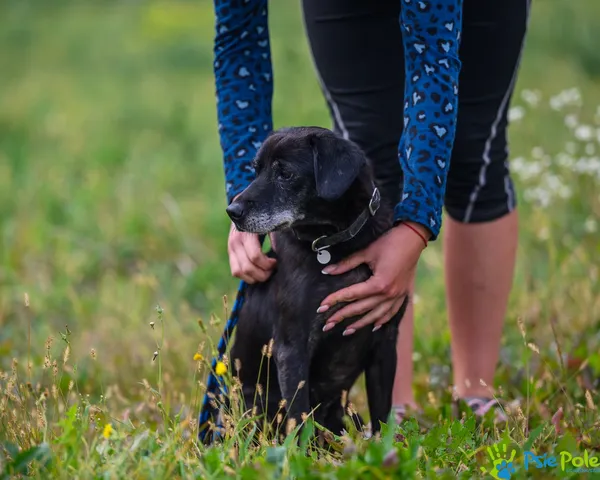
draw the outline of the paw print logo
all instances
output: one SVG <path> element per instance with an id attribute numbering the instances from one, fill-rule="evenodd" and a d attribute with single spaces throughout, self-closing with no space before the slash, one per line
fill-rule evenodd
<path id="1" fill-rule="evenodd" d="M 509 480 L 512 475 L 516 471 L 513 462 L 517 452 L 514 448 L 509 452 L 506 444 L 503 444 L 501 449 L 496 445 L 487 448 L 488 455 L 490 459 L 492 468 L 489 471 L 486 467 L 481 467 L 482 472 L 490 475 L 497 480 Z"/>

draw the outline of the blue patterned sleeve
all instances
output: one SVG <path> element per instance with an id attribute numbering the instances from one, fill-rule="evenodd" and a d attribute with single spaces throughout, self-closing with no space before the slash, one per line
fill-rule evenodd
<path id="1" fill-rule="evenodd" d="M 254 171 L 250 163 L 261 144 L 272 129 L 272 107 L 273 83 L 268 21 L 268 0 L 214 0 L 216 19 L 216 32 L 214 44 L 214 71 L 216 84 L 218 127 L 225 170 L 226 191 L 228 203 L 238 194 L 245 189 L 254 177 Z"/>
<path id="2" fill-rule="evenodd" d="M 458 82 L 461 65 L 458 54 L 462 24 L 462 0 L 402 0 L 401 23 L 404 45 L 406 81 L 404 107 L 404 130 L 399 146 L 399 159 L 404 175 L 403 196 L 394 213 L 396 221 L 409 220 L 419 223 L 431 231 L 433 240 L 439 235 L 446 182 L 454 140 L 457 120 L 458 98 Z"/>

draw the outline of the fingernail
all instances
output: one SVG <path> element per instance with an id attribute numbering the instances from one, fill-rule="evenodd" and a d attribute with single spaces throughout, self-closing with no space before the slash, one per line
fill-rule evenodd
<path id="1" fill-rule="evenodd" d="M 378 325 L 374 327 L 372 331 L 375 332 L 379 330 L 382 326 L 383 325 Z"/>
<path id="2" fill-rule="evenodd" d="M 326 267 L 320 272 L 325 275 L 331 274 L 335 269 L 336 267 L 335 265 L 331 265 Z"/>
<path id="3" fill-rule="evenodd" d="M 329 308 L 329 306 L 327 305 L 323 305 L 319 307 L 316 312 L 318 313 L 322 313 L 328 310 Z"/>
<path id="4" fill-rule="evenodd" d="M 353 334 L 357 331 L 355 329 L 349 328 L 350 329 L 346 329 L 343 333 L 343 336 L 348 336 Z"/>
<path id="5" fill-rule="evenodd" d="M 335 325 L 335 323 L 328 323 L 323 327 L 322 331 L 325 332 L 326 332 L 332 329 Z"/>

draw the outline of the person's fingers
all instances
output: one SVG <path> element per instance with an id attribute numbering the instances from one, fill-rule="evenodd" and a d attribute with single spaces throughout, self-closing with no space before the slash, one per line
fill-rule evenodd
<path id="1" fill-rule="evenodd" d="M 268 258 L 265 254 L 262 253 L 258 236 L 237 231 L 234 225 L 232 224 L 228 241 L 228 251 L 232 273 L 235 277 L 243 280 L 250 284 L 267 281 L 277 260 Z M 268 269 L 261 268 L 261 265 L 269 265 Z M 253 260 L 257 261 L 260 265 L 256 265 Z"/>
<path id="2" fill-rule="evenodd" d="M 249 284 L 255 283 L 255 279 L 246 274 L 241 267 L 239 262 L 238 257 L 235 251 L 230 251 L 229 255 L 230 265 L 231 272 L 234 277 L 242 280 Z"/>
<path id="3" fill-rule="evenodd" d="M 323 274 L 332 275 L 336 275 L 348 272 L 349 271 L 366 262 L 365 251 L 360 251 L 343 259 L 337 263 L 325 267 L 322 271 Z"/>
<path id="4" fill-rule="evenodd" d="M 341 309 L 329 318 L 327 319 L 326 324 L 323 329 L 323 331 L 328 331 L 344 319 L 363 314 L 368 312 L 386 300 L 384 296 L 372 296 L 360 301 L 353 302 Z"/>
<path id="5" fill-rule="evenodd" d="M 264 282 L 268 280 L 271 276 L 273 272 L 272 270 L 271 270 L 254 269 L 252 272 L 252 276 L 259 282 Z"/>
<path id="6" fill-rule="evenodd" d="M 405 296 L 397 299 L 394 303 L 388 314 L 375 322 L 373 327 L 373 331 L 379 330 L 378 329 L 393 318 L 397 314 L 401 307 L 406 297 Z"/>
<path id="7" fill-rule="evenodd" d="M 343 333 L 344 336 L 351 335 L 361 328 L 374 323 L 379 322 L 382 324 L 387 322 L 393 316 L 392 309 L 393 311 L 394 300 L 389 300 L 382 303 L 377 307 L 372 310 L 361 319 L 348 326 Z"/>
<path id="8" fill-rule="evenodd" d="M 358 283 L 337 291 L 329 295 L 321 302 L 318 313 L 322 313 L 336 304 L 342 302 L 349 302 L 363 299 L 371 296 L 384 294 L 385 290 L 380 281 L 375 277 L 371 277 L 364 282 Z"/>
<path id="9" fill-rule="evenodd" d="M 264 271 L 268 271 L 273 269 L 276 263 L 276 260 L 268 257 L 262 252 L 261 245 L 258 238 L 258 235 L 243 235 L 242 244 L 248 259 L 255 267 Z"/>
<path id="10" fill-rule="evenodd" d="M 266 281 L 268 279 L 272 272 L 261 269 L 257 267 L 251 262 L 247 256 L 245 251 L 243 251 L 238 254 L 237 259 L 242 273 L 253 280 L 252 284 L 253 283 Z"/>

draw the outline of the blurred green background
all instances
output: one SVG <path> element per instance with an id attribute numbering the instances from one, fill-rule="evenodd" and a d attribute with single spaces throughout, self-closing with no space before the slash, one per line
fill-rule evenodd
<path id="1" fill-rule="evenodd" d="M 183 389 L 191 382 L 192 357 L 203 337 L 197 318 L 223 317 L 222 295 L 232 296 L 238 283 L 230 277 L 226 248 L 228 226 L 221 155 L 218 141 L 212 65 L 213 12 L 211 1 L 99 1 L 95 2 L 4 0 L 0 3 L 0 369 L 7 369 L 12 357 L 27 359 L 29 321 L 34 365 L 42 365 L 45 338 L 69 327 L 80 390 L 97 393 L 102 385 L 116 383 L 127 393 L 143 378 L 155 375 L 156 364 L 151 362 L 156 343 L 148 323 L 156 319 L 155 305 L 165 310 L 166 341 L 162 352 L 164 370 L 172 383 Z M 522 387 L 523 345 L 515 320 L 521 316 L 531 337 L 553 362 L 558 362 L 553 326 L 562 351 L 588 362 L 597 376 L 600 371 L 600 289 L 599 285 L 600 147 L 600 3 L 596 0 L 534 0 L 521 72 L 511 111 L 511 155 L 514 160 L 522 225 L 518 268 L 506 327 L 498 382 L 516 396 Z M 276 88 L 274 109 L 276 126 L 308 124 L 331 125 L 312 66 L 296 0 L 271 1 L 271 24 Z M 427 250 L 420 266 L 416 303 L 416 387 L 421 394 L 451 384 L 440 241 Z M 213 318 L 212 333 L 221 330 Z M 88 356 L 93 347 L 98 359 Z"/>

